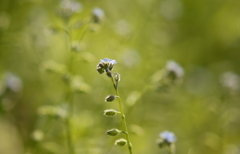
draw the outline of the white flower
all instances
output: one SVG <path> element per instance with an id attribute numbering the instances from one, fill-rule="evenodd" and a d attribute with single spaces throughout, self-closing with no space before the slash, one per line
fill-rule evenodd
<path id="1" fill-rule="evenodd" d="M 11 91 L 16 92 L 20 92 L 22 89 L 22 82 L 20 78 L 15 75 L 11 73 L 7 73 L 6 76 L 5 81 L 5 85 L 7 89 L 8 87 Z"/>
<path id="2" fill-rule="evenodd" d="M 236 74 L 232 72 L 227 72 L 223 73 L 220 79 L 221 84 L 222 82 L 223 87 L 224 87 L 232 91 L 238 91 L 240 88 L 240 79 L 239 75 Z"/>
<path id="3" fill-rule="evenodd" d="M 105 17 L 104 11 L 101 9 L 97 7 L 95 7 L 92 12 L 94 23 L 99 23 L 103 21 Z"/>
<path id="4" fill-rule="evenodd" d="M 58 12 L 58 14 L 59 16 L 64 18 L 67 19 L 73 15 L 74 13 L 78 13 L 81 12 L 82 8 L 82 4 L 76 1 L 72 0 L 62 0 L 59 7 Z"/>
<path id="5" fill-rule="evenodd" d="M 184 70 L 179 64 L 174 61 L 171 60 L 167 62 L 166 67 L 166 68 L 168 72 L 173 74 L 174 75 L 176 79 L 181 78 L 184 76 Z"/>
<path id="6" fill-rule="evenodd" d="M 80 12 L 82 8 L 82 4 L 76 1 L 70 0 L 62 0 L 62 1 L 60 5 L 61 8 L 72 12 L 75 13 Z"/>

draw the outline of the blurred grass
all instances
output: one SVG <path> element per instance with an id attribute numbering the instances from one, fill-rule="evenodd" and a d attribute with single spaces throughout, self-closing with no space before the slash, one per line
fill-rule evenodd
<path id="1" fill-rule="evenodd" d="M 106 18 L 103 24 L 98 27 L 97 31 L 87 31 L 81 43 L 83 48 L 79 54 L 74 54 L 73 74 L 82 76 L 83 80 L 92 87 L 90 93 L 77 94 L 74 99 L 75 113 L 72 119 L 75 145 L 77 153 L 101 154 L 106 153 L 127 153 L 127 149 L 113 146 L 115 138 L 110 138 L 105 135 L 105 131 L 114 127 L 121 127 L 119 117 L 107 118 L 103 116 L 103 110 L 109 108 L 116 108 L 116 104 L 103 102 L 106 95 L 114 93 L 111 83 L 106 76 L 98 74 L 95 69 L 99 59 L 107 57 L 117 60 L 114 70 L 122 75 L 119 87 L 121 97 L 125 100 L 132 91 L 141 91 L 147 84 L 154 73 L 164 67 L 167 61 L 173 59 L 183 66 L 185 70 L 185 76 L 182 84 L 171 88 L 168 92 L 158 92 L 151 90 L 146 92 L 130 111 L 125 104 L 128 125 L 134 124 L 141 127 L 142 133 L 131 136 L 135 153 L 139 154 L 154 153 L 164 153 L 165 151 L 159 149 L 155 143 L 160 131 L 169 130 L 175 132 L 177 137 L 176 148 L 176 153 L 200 154 L 204 153 L 211 154 L 236 154 L 240 152 L 240 129 L 239 121 L 240 115 L 239 92 L 233 96 L 226 93 L 220 84 L 219 79 L 221 74 L 227 71 L 233 71 L 240 75 L 240 1 L 232 0 L 207 0 L 203 1 L 179 0 L 156 0 L 112 1 L 108 0 L 98 1 L 94 0 L 90 1 L 82 0 L 83 8 L 82 12 L 73 16 L 72 21 L 85 21 L 90 18 L 92 9 L 97 6 L 104 10 Z M 0 153 L 8 154 L 35 153 L 67 153 L 65 131 L 62 120 L 40 117 L 37 112 L 42 105 L 57 105 L 63 103 L 65 85 L 58 74 L 45 73 L 41 71 L 42 62 L 51 60 L 61 64 L 66 64 L 68 55 L 66 51 L 66 34 L 57 28 L 65 26 L 56 15 L 56 10 L 60 2 L 56 0 L 49 1 L 29 0 L 7 0 L 0 2 L 0 74 L 11 72 L 20 77 L 23 83 L 23 90 L 17 97 L 11 95 L 7 98 L 16 102 L 11 110 L 1 113 L 0 122 L 0 134 L 1 138 Z M 33 130 L 41 130 L 44 134 L 43 140 L 39 142 L 32 139 Z M 77 39 L 77 34 L 82 31 L 78 29 L 72 32 L 73 40 Z"/>

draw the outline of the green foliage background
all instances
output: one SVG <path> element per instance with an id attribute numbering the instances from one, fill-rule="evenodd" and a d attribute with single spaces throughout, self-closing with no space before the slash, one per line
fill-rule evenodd
<path id="1" fill-rule="evenodd" d="M 240 115 L 239 92 L 234 95 L 229 95 L 220 84 L 220 77 L 222 73 L 230 70 L 240 75 L 240 1 L 233 0 L 119 0 L 82 0 L 83 9 L 81 13 L 74 15 L 71 20 L 72 24 L 80 20 L 80 28 L 71 32 L 74 41 L 79 41 L 78 35 L 84 33 L 84 29 L 88 29 L 80 43 L 82 50 L 78 53 L 74 53 L 73 74 L 81 76 L 84 82 L 90 86 L 91 90 L 86 93 L 78 93 L 74 98 L 74 114 L 71 120 L 74 145 L 77 153 L 92 154 L 117 154 L 128 153 L 126 147 L 118 147 L 113 145 L 115 137 L 109 137 L 105 135 L 106 130 L 117 127 L 121 129 L 120 117 L 109 118 L 103 116 L 103 110 L 117 107 L 115 102 L 107 103 L 103 101 L 106 96 L 115 92 L 110 81 L 105 75 L 98 74 L 96 67 L 100 60 L 106 57 L 117 60 L 114 70 L 122 75 L 119 89 L 123 102 L 128 124 L 130 128 L 134 154 L 165 154 L 164 150 L 159 149 L 156 143 L 160 132 L 167 130 L 174 132 L 177 137 L 176 148 L 176 154 L 235 154 L 240 153 Z M 23 88 L 19 96 L 10 96 L 14 101 L 14 106 L 9 110 L 1 111 L 0 122 L 0 154 L 62 154 L 67 153 L 66 132 L 63 121 L 58 118 L 41 117 L 38 113 L 39 108 L 45 105 L 63 105 L 66 86 L 59 74 L 42 72 L 41 68 L 44 61 L 52 61 L 62 64 L 67 64 L 69 55 L 67 51 L 66 34 L 59 28 L 65 26 L 56 13 L 60 1 L 54 0 L 42 1 L 38 0 L 6 0 L 0 2 L 0 74 L 11 72 L 20 77 L 23 83 Z M 141 97 L 133 106 L 125 103 L 129 95 L 135 91 L 141 92 L 149 83 L 153 74 L 164 68 L 167 60 L 176 60 L 185 70 L 185 75 L 182 83 L 172 87 L 166 91 L 149 90 L 142 93 Z M 89 20 L 93 7 L 100 7 L 105 13 L 106 18 L 101 25 L 81 26 L 81 22 Z M 41 141 L 34 140 L 33 132 L 37 130 L 43 132 L 44 136 Z"/>

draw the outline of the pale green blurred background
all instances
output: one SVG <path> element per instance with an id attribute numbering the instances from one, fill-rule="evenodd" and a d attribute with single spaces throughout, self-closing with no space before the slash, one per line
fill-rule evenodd
<path id="1" fill-rule="evenodd" d="M 238 82 L 230 81 L 235 87 L 233 92 L 223 87 L 220 81 L 221 75 L 225 72 L 234 72 L 240 75 L 240 0 L 234 0 L 97 0 L 78 0 L 82 5 L 82 10 L 70 19 L 73 26 L 77 21 L 79 28 L 72 31 L 73 41 L 79 41 L 78 34 L 85 33 L 80 43 L 80 52 L 74 53 L 73 74 L 81 76 L 84 82 L 92 88 L 87 92 L 76 94 L 74 98 L 74 115 L 71 121 L 73 125 L 73 140 L 77 154 L 119 154 L 128 153 L 127 147 L 118 147 L 113 145 L 114 141 L 120 137 L 109 137 L 105 135 L 106 130 L 113 128 L 121 128 L 120 116 L 112 118 L 103 116 L 103 110 L 111 108 L 117 109 L 116 102 L 107 103 L 103 101 L 107 95 L 115 93 L 112 84 L 106 75 L 101 75 L 95 70 L 99 60 L 107 57 L 118 61 L 113 70 L 121 74 L 121 81 L 119 87 L 119 91 L 122 98 L 135 154 L 165 154 L 166 152 L 158 147 L 156 143 L 160 132 L 167 130 L 174 132 L 177 138 L 176 144 L 176 154 L 240 154 L 240 114 L 239 75 L 234 76 Z M 63 21 L 56 14 L 60 1 L 56 0 L 1 0 L 0 5 L 0 76 L 1 82 L 0 95 L 0 154 L 67 154 L 67 150 L 65 126 L 61 119 L 41 116 L 38 109 L 45 105 L 64 105 L 64 90 L 66 86 L 59 74 L 43 72 L 42 67 L 45 61 L 52 61 L 62 64 L 66 64 L 69 56 L 67 51 L 66 34 L 58 27 L 64 27 Z M 127 99 L 134 91 L 140 92 L 149 84 L 152 75 L 163 68 L 168 60 L 174 60 L 184 68 L 185 74 L 182 83 L 173 86 L 167 91 L 146 90 L 134 105 L 125 103 Z M 6 74 L 13 74 L 21 80 L 21 90 L 2 95 Z M 99 25 L 91 25 L 87 27 L 83 24 L 91 18 L 91 12 L 96 7 L 101 8 L 105 13 L 105 20 Z"/>

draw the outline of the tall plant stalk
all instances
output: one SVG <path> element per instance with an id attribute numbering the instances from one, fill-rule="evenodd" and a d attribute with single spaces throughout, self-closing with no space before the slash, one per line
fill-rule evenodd
<path id="1" fill-rule="evenodd" d="M 71 154 L 75 154 L 75 152 L 72 137 L 72 128 L 71 121 L 73 114 L 73 96 L 74 94 L 72 93 L 70 85 L 68 83 L 65 97 L 65 101 L 68 105 L 68 114 L 65 120 L 66 132 L 67 139 L 68 153 Z M 68 71 L 71 75 L 72 73 L 73 55 L 72 51 L 71 50 L 72 39 L 70 33 L 67 23 L 65 23 L 66 27 L 65 33 L 67 34 L 66 41 L 67 54 L 69 54 L 68 63 Z"/>
<path id="2" fill-rule="evenodd" d="M 122 123 L 124 127 L 124 131 L 126 135 L 127 143 L 129 152 L 130 154 L 134 153 L 132 151 L 132 146 L 131 144 L 129 135 L 127 127 L 126 118 L 124 114 L 122 105 L 121 100 L 121 98 L 118 91 L 118 86 L 115 82 L 114 84 L 114 80 L 112 76 L 111 75 L 111 80 L 114 86 L 115 92 L 118 99 L 118 103 L 119 107 L 122 120 Z"/>
<path id="3" fill-rule="evenodd" d="M 106 72 L 106 75 L 110 78 L 114 88 L 116 94 L 114 95 L 110 95 L 105 98 L 105 101 L 108 102 L 114 101 L 117 97 L 118 101 L 119 111 L 117 111 L 113 109 L 109 109 L 104 111 L 104 115 L 107 116 L 115 116 L 116 114 L 120 114 L 121 116 L 123 126 L 123 130 L 114 129 L 108 130 L 106 134 L 110 136 L 116 136 L 120 133 L 124 133 L 126 136 L 126 140 L 124 139 L 120 139 L 115 141 L 115 145 L 123 146 L 126 145 L 128 146 L 129 153 L 132 154 L 133 154 L 132 145 L 130 139 L 129 133 L 127 127 L 126 118 L 123 111 L 123 107 L 119 93 L 118 88 L 118 84 L 120 80 L 120 74 L 118 73 L 111 74 L 113 73 L 111 72 L 114 66 L 117 62 L 115 60 L 111 60 L 111 59 L 106 58 L 102 60 L 101 61 L 97 66 L 97 71 L 101 74 L 105 72 Z"/>

